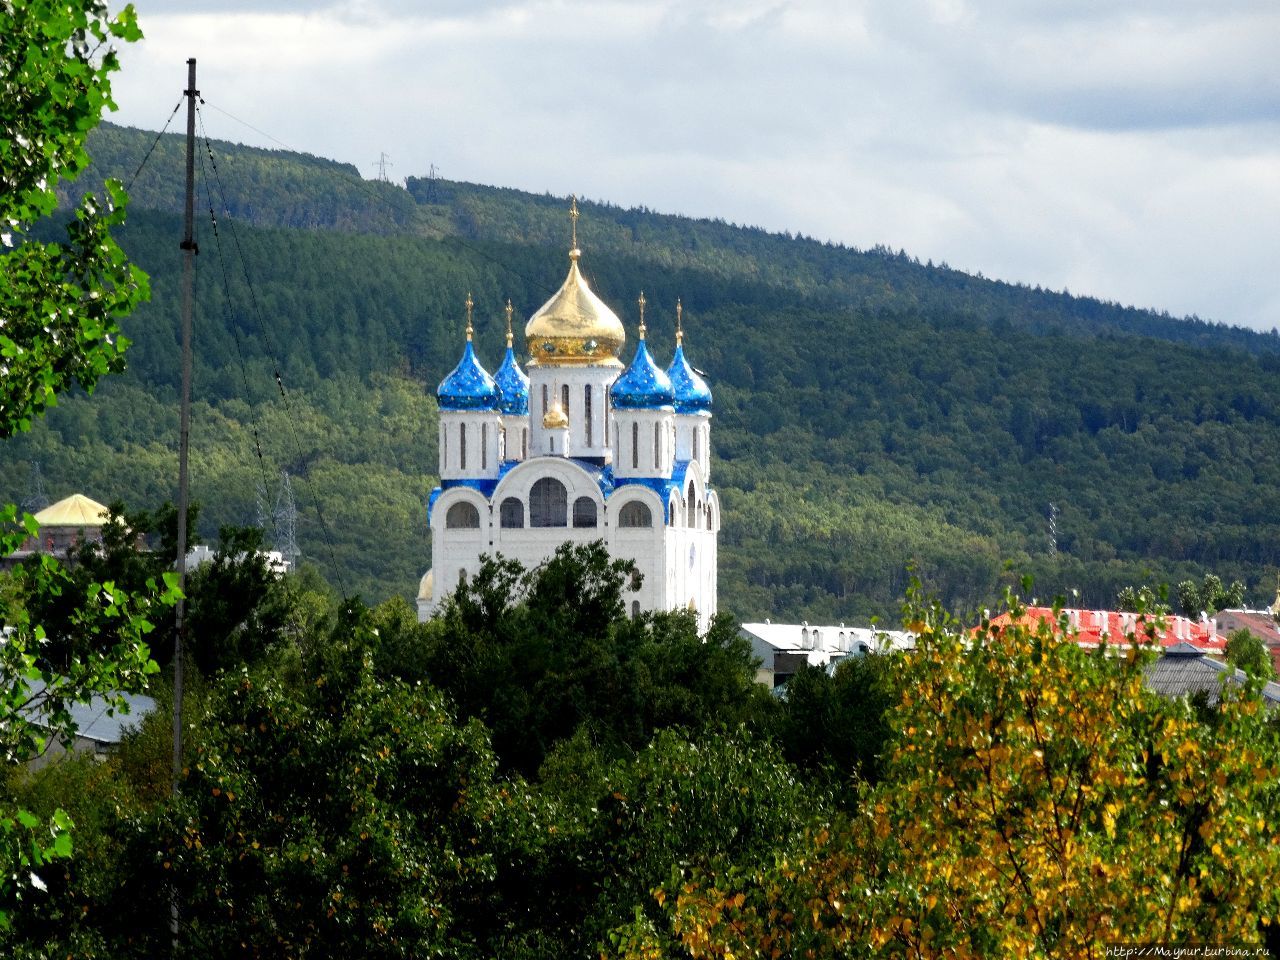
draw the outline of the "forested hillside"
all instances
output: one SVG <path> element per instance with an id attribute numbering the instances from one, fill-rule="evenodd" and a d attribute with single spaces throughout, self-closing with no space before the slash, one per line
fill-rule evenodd
<path id="1" fill-rule="evenodd" d="M 578 229 L 592 286 L 632 326 L 638 291 L 649 299 L 650 343 L 664 361 L 670 354 L 675 299 L 684 298 L 688 352 L 716 391 L 713 477 L 724 498 L 721 605 L 740 617 L 859 618 L 894 614 L 909 562 L 952 607 L 987 606 L 1011 565 L 1034 573 L 1044 594 L 1080 591 L 1082 605 L 1110 605 L 1118 588 L 1137 581 L 1178 580 L 1207 569 L 1247 582 L 1254 602 L 1269 600 L 1280 561 L 1280 337 L 978 278 L 880 249 L 862 251 L 764 231 L 587 202 Z M 510 296 L 520 318 L 535 310 L 564 277 L 568 225 L 564 199 L 468 184 L 410 178 L 406 188 L 361 181 L 353 168 L 317 158 L 214 142 L 201 159 L 193 487 L 206 537 L 221 523 L 254 523 L 260 484 L 273 504 L 281 469 L 293 477 L 303 552 L 335 586 L 373 600 L 412 592 L 430 560 L 424 509 L 436 462 L 434 388 L 460 355 L 463 299 L 470 290 L 477 304 L 477 347 L 491 368 L 501 355 L 501 306 Z M 128 320 L 130 371 L 88 397 L 66 399 L 35 432 L 4 447 L 0 479 L 6 497 L 26 496 L 31 462 L 39 462 L 51 497 L 76 491 L 151 508 L 172 495 L 176 456 L 177 300 L 181 140 L 166 134 L 137 178 L 122 245 L 152 277 L 153 301 Z M 89 141 L 98 176 L 132 177 L 156 134 L 105 126 Z M 1048 504 L 1057 504 L 1057 552 L 1049 553 Z"/>

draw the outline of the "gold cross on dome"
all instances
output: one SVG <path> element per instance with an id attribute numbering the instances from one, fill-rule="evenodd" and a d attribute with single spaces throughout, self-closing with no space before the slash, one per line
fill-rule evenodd
<path id="1" fill-rule="evenodd" d="M 577 249 L 578 245 L 577 241 L 576 230 L 577 222 L 580 214 L 579 213 L 575 194 L 571 198 L 570 214 L 572 229 L 572 249 Z"/>
<path id="2" fill-rule="evenodd" d="M 680 298 L 677 298 L 676 312 L 677 316 L 676 331 L 676 339 L 677 345 L 681 345 L 683 336 L 682 329 L 682 303 Z"/>
<path id="3" fill-rule="evenodd" d="M 645 338 L 646 328 L 644 318 L 644 312 L 647 301 L 642 290 L 637 301 L 639 308 L 639 314 L 640 318 L 639 327 L 639 335 L 642 340 Z"/>
<path id="4" fill-rule="evenodd" d="M 474 304 L 470 290 L 468 293 L 465 303 L 466 315 L 466 336 L 469 343 L 472 339 L 473 334 L 472 317 L 472 311 Z"/>
<path id="5" fill-rule="evenodd" d="M 513 308 L 511 300 L 508 298 L 505 309 L 506 317 L 506 329 L 507 347 L 510 348 L 513 342 L 512 327 L 512 322 Z"/>

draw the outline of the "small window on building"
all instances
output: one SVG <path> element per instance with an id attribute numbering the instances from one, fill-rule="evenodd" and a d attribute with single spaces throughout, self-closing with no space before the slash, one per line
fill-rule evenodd
<path id="1" fill-rule="evenodd" d="M 460 423 L 459 426 L 460 469 L 466 470 L 466 423 Z"/>
<path id="2" fill-rule="evenodd" d="M 660 424 L 655 424 L 654 429 L 653 454 L 653 465 L 655 470 L 659 468 L 660 460 L 660 437 L 661 433 Z"/>
<path id="3" fill-rule="evenodd" d="M 596 528 L 597 524 L 597 509 L 595 501 L 588 497 L 580 497 L 575 500 L 573 511 L 573 527 L 578 528 Z"/>
<path id="4" fill-rule="evenodd" d="M 695 499 L 695 492 L 692 484 L 688 490 L 687 499 L 686 526 L 691 528 L 697 526 L 697 507 Z"/>
<path id="5" fill-rule="evenodd" d="M 545 416 L 549 408 L 548 397 L 548 386 L 544 383 L 541 388 L 542 404 L 542 415 Z"/>
<path id="6" fill-rule="evenodd" d="M 478 529 L 480 525 L 480 519 L 478 510 L 473 504 L 466 502 L 459 502 L 450 506 L 446 515 L 446 527 L 460 529 Z"/>
<path id="7" fill-rule="evenodd" d="M 564 384 L 562 387 L 562 408 L 566 418 L 570 418 L 570 389 L 568 384 Z"/>
<path id="8" fill-rule="evenodd" d="M 706 529 L 709 531 L 713 530 L 713 519 L 712 510 L 708 504 L 706 507 Z"/>
<path id="9" fill-rule="evenodd" d="M 638 422 L 633 422 L 632 427 L 632 469 L 638 469 Z"/>
<path id="10" fill-rule="evenodd" d="M 521 449 L 521 454 L 523 459 L 528 459 L 528 430 L 526 428 L 521 431 L 522 438 Z"/>
<path id="11" fill-rule="evenodd" d="M 567 491 L 563 483 L 554 478 L 544 477 L 536 482 L 531 489 L 529 511 L 531 527 L 567 527 Z"/>
<path id="12" fill-rule="evenodd" d="M 593 441 L 592 416 L 593 412 L 592 407 L 592 387 L 588 383 L 584 388 L 584 410 L 585 432 L 585 442 L 588 447 L 592 446 Z"/>
<path id="13" fill-rule="evenodd" d="M 481 470 L 487 470 L 487 444 L 488 424 L 481 424 Z"/>
<path id="14" fill-rule="evenodd" d="M 699 459 L 699 446 L 700 428 L 695 427 L 692 432 L 692 459 L 696 461 Z"/>
<path id="15" fill-rule="evenodd" d="M 517 498 L 510 497 L 503 500 L 500 506 L 500 527 L 508 529 L 518 529 L 524 527 L 524 506 L 522 501 Z"/>
<path id="16" fill-rule="evenodd" d="M 648 506 L 640 501 L 632 500 L 623 505 L 618 514 L 618 526 L 624 528 L 646 528 L 652 526 L 652 514 Z"/>
<path id="17" fill-rule="evenodd" d="M 638 600 L 632 602 L 631 615 L 633 619 L 638 618 L 640 614 L 640 604 Z"/>

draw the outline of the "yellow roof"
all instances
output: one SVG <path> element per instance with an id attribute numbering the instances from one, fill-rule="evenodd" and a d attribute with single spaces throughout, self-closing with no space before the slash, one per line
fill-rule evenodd
<path id="1" fill-rule="evenodd" d="M 34 517 L 41 527 L 99 527 L 105 523 L 108 513 L 107 507 L 81 494 L 74 494 L 36 513 Z"/>

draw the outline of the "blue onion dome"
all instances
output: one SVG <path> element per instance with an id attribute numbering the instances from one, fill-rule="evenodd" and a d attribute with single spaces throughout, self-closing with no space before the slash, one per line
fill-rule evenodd
<path id="1" fill-rule="evenodd" d="M 649 409 L 672 406 L 674 400 L 672 382 L 665 372 L 654 362 L 647 349 L 643 313 L 645 301 L 642 293 L 639 300 L 641 321 L 639 331 L 639 340 L 635 356 L 630 365 L 615 381 L 610 389 L 610 398 L 615 409 Z"/>
<path id="2" fill-rule="evenodd" d="M 688 363 L 684 353 L 682 343 L 678 343 L 672 362 L 667 372 L 673 386 L 674 406 L 677 413 L 690 414 L 705 412 L 709 413 L 712 405 L 712 394 L 706 382 Z"/>
<path id="3" fill-rule="evenodd" d="M 520 368 L 513 351 L 512 316 L 512 306 L 509 299 L 506 307 L 507 319 L 507 346 L 503 361 L 494 378 L 499 394 L 499 411 L 505 415 L 526 416 L 529 412 L 529 378 Z"/>
<path id="4" fill-rule="evenodd" d="M 471 309 L 474 304 L 469 293 L 466 303 L 467 311 L 467 340 L 463 356 L 455 368 L 440 384 L 437 390 L 438 403 L 441 410 L 452 411 L 493 410 L 497 407 L 499 399 L 498 390 L 493 379 L 478 361 L 472 343 Z"/>
<path id="5" fill-rule="evenodd" d="M 493 378 L 500 396 L 498 404 L 500 412 L 506 415 L 524 416 L 529 414 L 529 379 L 519 367 L 512 348 L 508 346 L 502 364 Z"/>

